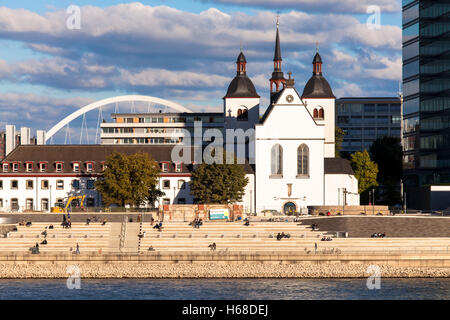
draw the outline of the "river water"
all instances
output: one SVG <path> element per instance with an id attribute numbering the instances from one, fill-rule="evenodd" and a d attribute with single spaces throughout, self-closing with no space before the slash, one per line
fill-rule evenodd
<path id="1" fill-rule="evenodd" d="M 67 280 L 63 279 L 51 280 L 0 280 L 0 300 L 19 299 L 66 299 L 85 300 L 102 299 L 137 300 L 141 299 L 176 300 L 228 300 L 232 299 L 241 300 L 257 300 L 261 299 L 278 300 L 328 300 L 343 299 L 347 300 L 360 299 L 412 299 L 419 300 L 423 299 L 442 300 L 450 299 L 450 278 L 426 279 L 388 279 L 381 279 L 381 288 L 369 290 L 365 279 L 166 279 L 108 279 L 96 280 L 80 279 L 80 289 L 68 289 Z"/>

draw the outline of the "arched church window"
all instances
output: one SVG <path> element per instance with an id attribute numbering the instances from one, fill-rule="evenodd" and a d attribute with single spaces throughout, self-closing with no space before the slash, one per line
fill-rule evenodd
<path id="1" fill-rule="evenodd" d="M 318 110 L 316 109 L 314 109 L 313 113 L 313 117 L 316 118 L 318 118 Z"/>
<path id="2" fill-rule="evenodd" d="M 274 175 L 282 175 L 283 167 L 282 168 L 283 158 L 283 148 L 278 144 L 277 144 L 272 147 L 271 152 L 271 174 Z"/>
<path id="3" fill-rule="evenodd" d="M 248 112 L 247 108 L 243 107 L 243 109 L 238 109 L 238 112 L 237 119 L 241 121 L 247 121 L 248 119 Z"/>
<path id="4" fill-rule="evenodd" d="M 297 169 L 298 167 L 297 174 L 300 176 L 309 176 L 309 149 L 307 145 L 303 144 L 298 147 L 297 154 Z"/>
<path id="5" fill-rule="evenodd" d="M 319 118 L 324 119 L 324 110 L 325 109 L 321 108 L 319 110 Z"/>

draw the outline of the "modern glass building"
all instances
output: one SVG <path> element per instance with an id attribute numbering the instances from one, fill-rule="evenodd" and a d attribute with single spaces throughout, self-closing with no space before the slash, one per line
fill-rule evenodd
<path id="1" fill-rule="evenodd" d="M 336 123 L 345 133 L 341 151 L 344 154 L 350 154 L 359 151 L 368 150 L 372 144 L 378 137 L 387 136 L 393 136 L 401 138 L 401 101 L 399 97 L 353 97 L 351 98 L 341 98 L 336 100 Z"/>
<path id="2" fill-rule="evenodd" d="M 404 178 L 405 186 L 417 187 L 429 184 L 450 183 L 450 1 L 422 0 L 403 0 L 403 120 Z"/>

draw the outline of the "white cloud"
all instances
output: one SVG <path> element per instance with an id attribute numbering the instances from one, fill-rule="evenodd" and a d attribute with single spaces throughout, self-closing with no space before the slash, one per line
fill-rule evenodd
<path id="1" fill-rule="evenodd" d="M 295 9 L 309 11 L 351 13 L 366 13 L 367 7 L 371 5 L 376 5 L 384 12 L 399 12 L 401 9 L 400 2 L 393 0 L 317 0 L 203 0 L 203 2 L 210 2 L 224 4 L 238 5 L 254 7 L 260 7 L 270 9 Z"/>

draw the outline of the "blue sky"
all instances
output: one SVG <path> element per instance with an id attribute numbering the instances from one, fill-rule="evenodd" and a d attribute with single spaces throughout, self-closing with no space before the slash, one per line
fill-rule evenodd
<path id="1" fill-rule="evenodd" d="M 83 105 L 96 100 L 122 94 L 145 94 L 173 100 L 195 111 L 221 111 L 223 95 L 235 74 L 235 60 L 242 42 L 248 63 L 248 73 L 262 98 L 262 110 L 268 105 L 270 75 L 272 66 L 276 15 L 279 10 L 284 72 L 292 71 L 299 92 L 312 73 L 311 63 L 317 40 L 324 63 L 324 75 L 329 81 L 336 96 L 396 96 L 401 75 L 401 6 L 399 0 L 221 0 L 162 0 L 131 2 L 118 1 L 0 0 L 0 131 L 6 123 L 48 130 L 61 119 Z M 81 7 L 81 30 L 70 30 L 66 28 L 67 8 L 71 3 Z M 381 13 L 381 25 L 379 29 L 371 29 L 365 24 L 368 18 L 367 7 L 377 5 Z M 89 117 L 91 124 L 96 121 L 96 114 Z M 73 131 L 81 124 L 74 122 Z"/>

